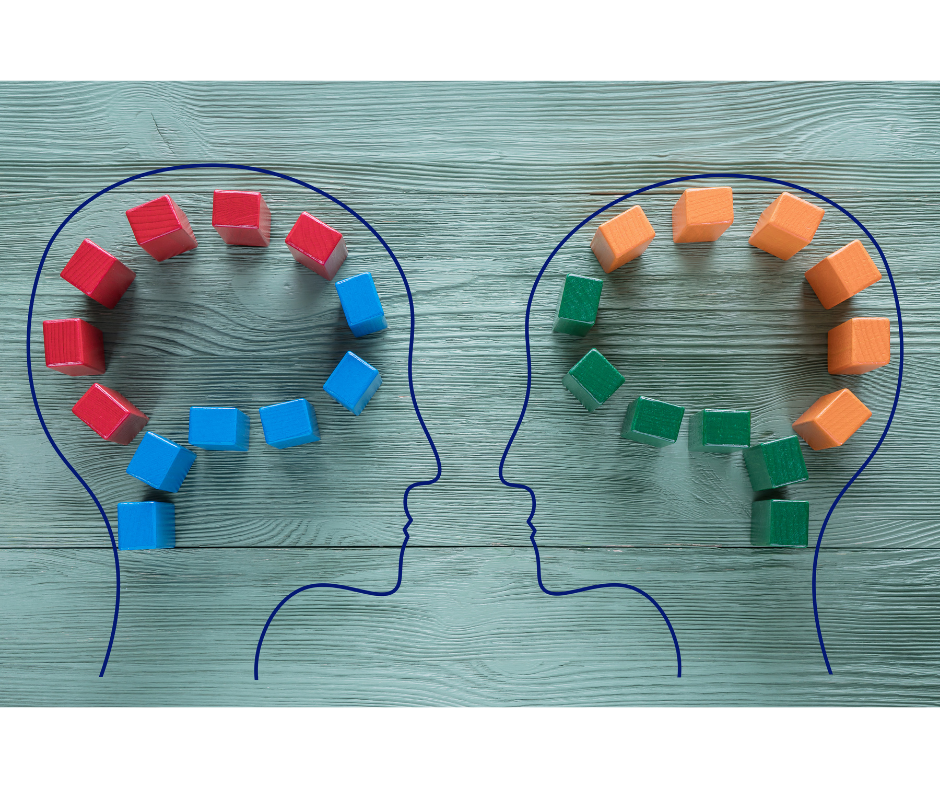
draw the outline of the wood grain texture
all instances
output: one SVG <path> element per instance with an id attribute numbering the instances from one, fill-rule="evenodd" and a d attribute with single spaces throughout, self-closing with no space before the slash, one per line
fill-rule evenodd
<path id="1" fill-rule="evenodd" d="M 940 425 L 930 419 L 940 378 L 936 220 L 940 207 L 940 85 L 833 85 L 299 85 L 126 84 L 0 85 L 0 202 L 8 243 L 0 311 L 3 346 L 0 551 L 2 703 L 448 703 L 937 703 L 936 588 L 940 529 L 932 493 L 938 465 Z M 665 178 L 706 171 L 736 171 L 792 180 L 836 199 L 866 224 L 888 255 L 905 315 L 905 387 L 887 443 L 836 510 L 820 561 L 820 610 L 836 675 L 828 678 L 816 645 L 809 584 L 812 553 L 749 548 L 751 490 L 740 456 L 689 455 L 685 420 L 677 445 L 657 450 L 618 438 L 626 404 L 640 394 L 686 406 L 751 409 L 754 441 L 780 435 L 821 394 L 847 385 L 875 414 L 843 448 L 805 455 L 811 479 L 790 491 L 810 503 L 811 544 L 836 493 L 870 452 L 887 419 L 897 375 L 898 335 L 888 277 L 832 310 L 824 310 L 802 276 L 807 268 L 858 236 L 850 221 L 829 208 L 811 245 L 784 263 L 746 245 L 758 215 L 780 188 L 732 181 L 735 197 L 735 224 L 713 245 L 673 245 L 671 207 L 689 182 L 639 199 L 658 236 L 642 256 L 608 277 L 587 246 L 602 216 L 581 230 L 555 259 L 535 294 L 532 313 L 533 390 L 528 414 L 507 462 L 506 475 L 537 490 L 536 518 L 549 586 L 616 580 L 635 583 L 656 596 L 676 625 L 687 677 L 676 683 L 669 632 L 640 596 L 612 592 L 554 601 L 537 592 L 528 534 L 529 496 L 501 486 L 496 470 L 525 393 L 524 310 L 536 271 L 568 230 L 615 195 Z M 43 367 L 41 320 L 80 316 L 104 330 L 108 384 L 135 401 L 162 436 L 185 441 L 189 405 L 236 406 L 252 416 L 250 453 L 231 457 L 201 451 L 180 494 L 153 496 L 177 505 L 177 551 L 123 559 L 124 607 L 107 680 L 97 681 L 114 598 L 108 537 L 93 505 L 47 444 L 32 412 L 22 339 L 30 290 L 42 250 L 59 221 L 93 192 L 137 171 L 191 161 L 230 161 L 277 169 L 333 192 L 374 224 L 401 260 L 415 300 L 414 391 L 442 456 L 443 479 L 409 498 L 413 522 L 403 590 L 381 603 L 341 594 L 303 597 L 278 617 L 265 652 L 260 687 L 250 681 L 251 655 L 263 620 L 283 595 L 302 583 L 331 580 L 380 587 L 392 586 L 407 484 L 434 476 L 434 461 L 410 405 L 406 369 L 409 311 L 404 285 L 378 241 L 337 207 L 303 189 L 256 174 L 202 170 L 163 175 L 123 187 L 92 203 L 60 234 L 40 281 L 31 343 L 37 394 L 53 435 L 114 516 L 117 502 L 147 497 L 146 487 L 123 472 L 134 448 L 106 445 L 68 412 L 86 386 Z M 390 325 L 382 334 L 353 339 L 332 286 L 294 262 L 281 241 L 303 209 L 342 231 L 350 248 L 343 275 L 371 271 Z M 828 376 L 826 331 L 853 316 L 892 318 L 892 364 L 861 376 Z M 136 245 L 122 211 L 168 192 L 188 215 L 200 246 L 181 257 L 157 264 Z M 106 311 L 57 277 L 59 271 L 84 236 L 97 241 L 138 273 L 116 309 Z M 260 191 L 272 210 L 271 248 L 229 248 L 211 228 L 212 191 L 218 188 Z M 315 404 L 323 441 L 283 453 L 263 445 L 257 407 L 302 396 Z M 605 278 L 597 324 L 584 339 L 551 333 L 554 308 L 566 272 Z M 628 380 L 595 414 L 587 414 L 560 383 L 565 370 L 595 345 Z M 328 399 L 321 384 L 347 349 L 379 368 L 384 384 L 358 419 Z M 341 478 L 356 478 L 357 489 L 334 492 Z"/>

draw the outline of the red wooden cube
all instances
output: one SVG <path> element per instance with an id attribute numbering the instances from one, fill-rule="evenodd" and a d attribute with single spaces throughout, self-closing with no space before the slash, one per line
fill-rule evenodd
<path id="1" fill-rule="evenodd" d="M 343 235 L 306 212 L 302 212 L 285 240 L 296 260 L 325 278 L 331 280 L 347 257 L 347 251 Z"/>
<path id="2" fill-rule="evenodd" d="M 72 408 L 72 412 L 103 438 L 121 445 L 128 445 L 150 419 L 119 393 L 95 382 Z"/>
<path id="3" fill-rule="evenodd" d="M 136 238 L 137 243 L 157 261 L 162 261 L 179 254 L 196 248 L 198 244 L 185 214 L 168 194 L 126 211 L 126 215 Z"/>
<path id="4" fill-rule="evenodd" d="M 82 242 L 60 274 L 62 278 L 105 307 L 112 308 L 116 305 L 135 277 L 135 273 L 113 256 L 86 238 Z"/>
<path id="5" fill-rule="evenodd" d="M 103 345 L 103 335 L 99 329 L 79 318 L 43 321 L 43 328 L 45 359 L 46 366 L 71 376 L 94 375 L 103 374 L 106 370 Z"/>
<path id="6" fill-rule="evenodd" d="M 268 246 L 270 242 L 271 211 L 259 192 L 215 190 L 213 196 L 213 213 L 212 224 L 227 245 Z"/>

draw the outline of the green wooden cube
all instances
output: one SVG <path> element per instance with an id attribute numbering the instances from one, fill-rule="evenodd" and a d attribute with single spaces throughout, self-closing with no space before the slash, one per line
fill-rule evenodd
<path id="1" fill-rule="evenodd" d="M 692 452 L 703 452 L 730 453 L 747 449 L 750 445 L 751 416 L 750 411 L 706 409 L 690 417 L 688 448 Z"/>
<path id="2" fill-rule="evenodd" d="M 808 547 L 809 505 L 808 501 L 799 501 L 775 499 L 756 501 L 752 504 L 751 533 L 751 545 L 756 546 L 781 546 Z"/>
<path id="3" fill-rule="evenodd" d="M 798 438 L 795 434 L 788 437 L 763 443 L 745 450 L 743 455 L 752 486 L 755 491 L 767 490 L 806 480 L 808 475 Z"/>
<path id="4" fill-rule="evenodd" d="M 629 406 L 622 426 L 621 437 L 658 447 L 662 447 L 675 443 L 680 429 L 684 413 L 683 407 L 640 396 L 635 399 Z"/>
<path id="5" fill-rule="evenodd" d="M 584 336 L 595 325 L 602 288 L 602 280 L 571 274 L 567 274 L 559 300 L 553 331 L 579 336 Z"/>
<path id="6" fill-rule="evenodd" d="M 624 378 L 617 370 L 600 352 L 593 348 L 563 377 L 563 384 L 584 406 L 589 412 L 594 411 L 610 397 L 624 383 Z"/>

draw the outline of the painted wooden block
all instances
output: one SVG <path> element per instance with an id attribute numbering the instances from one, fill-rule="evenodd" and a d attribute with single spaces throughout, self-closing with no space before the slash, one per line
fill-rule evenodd
<path id="1" fill-rule="evenodd" d="M 178 444 L 148 430 L 141 441 L 126 470 L 128 474 L 144 482 L 154 488 L 168 492 L 178 492 L 196 458 L 194 453 Z"/>
<path id="2" fill-rule="evenodd" d="M 828 370 L 830 374 L 862 374 L 890 363 L 890 320 L 886 318 L 864 318 L 860 317 L 848 320 L 828 332 Z"/>
<path id="3" fill-rule="evenodd" d="M 624 378 L 614 366 L 596 349 L 592 348 L 563 378 L 563 384 L 581 403 L 591 413 L 601 405 L 624 383 Z"/>
<path id="4" fill-rule="evenodd" d="M 119 393 L 98 383 L 94 383 L 72 408 L 72 412 L 104 439 L 122 445 L 128 445 L 150 419 Z"/>
<path id="5" fill-rule="evenodd" d="M 751 419 L 751 411 L 733 410 L 706 409 L 695 414 L 690 418 L 688 448 L 694 452 L 727 453 L 742 451 L 750 447 Z"/>
<path id="6" fill-rule="evenodd" d="M 759 491 L 778 488 L 785 485 L 801 482 L 809 478 L 797 435 L 792 435 L 785 438 L 765 442 L 747 449 L 742 453 L 753 489 Z"/>
<path id="7" fill-rule="evenodd" d="M 88 239 L 84 239 L 60 274 L 62 278 L 99 303 L 108 308 L 114 308 L 135 277 L 135 273 L 113 256 Z"/>
<path id="8" fill-rule="evenodd" d="M 259 412 L 266 443 L 280 449 L 302 445 L 321 440 L 314 408 L 308 400 L 302 398 L 259 408 Z"/>
<path id="9" fill-rule="evenodd" d="M 637 205 L 616 217 L 600 225 L 597 229 L 591 243 L 591 248 L 604 271 L 610 273 L 640 255 L 650 245 L 656 234 L 641 207 Z"/>
<path id="10" fill-rule="evenodd" d="M 685 408 L 649 398 L 641 396 L 633 400 L 628 407 L 622 427 L 621 437 L 657 447 L 662 447 L 676 443 Z"/>
<path id="11" fill-rule="evenodd" d="M 224 190 L 213 190 L 213 204 L 212 225 L 226 244 L 235 245 L 265 247 L 270 244 L 271 214 L 268 206 L 259 192 Z"/>
<path id="12" fill-rule="evenodd" d="M 824 214 L 824 210 L 787 192 L 783 192 L 761 215 L 749 240 L 750 244 L 784 260 L 788 260 L 812 241 Z"/>
<path id="13" fill-rule="evenodd" d="M 43 329 L 45 360 L 46 366 L 72 376 L 95 375 L 103 374 L 106 370 L 102 332 L 94 326 L 79 318 L 43 321 Z"/>
<path id="14" fill-rule="evenodd" d="M 231 407 L 190 407 L 188 443 L 207 450 L 247 452 L 249 446 L 250 425 L 248 416 L 237 408 Z"/>
<path id="15" fill-rule="evenodd" d="M 137 243 L 157 261 L 163 261 L 179 254 L 196 248 L 198 244 L 186 215 L 169 195 L 165 195 L 125 211 Z"/>
<path id="16" fill-rule="evenodd" d="M 732 225 L 734 216 L 732 188 L 727 187 L 715 187 L 711 188 L 694 188 L 686 189 L 672 209 L 673 231 L 673 239 L 675 243 L 711 242 L 716 240 Z"/>
<path id="17" fill-rule="evenodd" d="M 295 223 L 285 240 L 294 258 L 299 262 L 330 281 L 347 257 L 346 245 L 342 234 L 314 217 L 307 212 L 303 212 Z"/>
<path id="18" fill-rule="evenodd" d="M 324 391 L 340 404 L 356 415 L 360 414 L 381 384 L 382 380 L 379 371 L 351 352 L 346 352 L 323 386 Z"/>
<path id="19" fill-rule="evenodd" d="M 842 389 L 821 397 L 793 423 L 793 429 L 814 451 L 841 446 L 871 417 L 872 413 L 849 389 Z"/>
<path id="20" fill-rule="evenodd" d="M 882 275 L 860 240 L 855 240 L 828 256 L 808 270 L 805 276 L 823 306 L 828 309 L 846 300 L 881 279 Z"/>
<path id="21" fill-rule="evenodd" d="M 388 325 L 371 273 L 366 272 L 337 282 L 335 286 L 349 327 L 356 338 L 387 329 Z"/>
<path id="22" fill-rule="evenodd" d="M 808 501 L 772 499 L 766 500 L 754 501 L 752 505 L 751 526 L 751 545 L 756 546 L 808 547 L 809 509 Z"/>
<path id="23" fill-rule="evenodd" d="M 559 299 L 553 331 L 584 337 L 594 325 L 596 321 L 603 284 L 602 280 L 567 273 Z"/>
<path id="24" fill-rule="evenodd" d="M 171 503 L 150 501 L 140 502 L 118 503 L 118 549 L 123 550 L 163 549 L 175 547 L 175 506 Z"/>

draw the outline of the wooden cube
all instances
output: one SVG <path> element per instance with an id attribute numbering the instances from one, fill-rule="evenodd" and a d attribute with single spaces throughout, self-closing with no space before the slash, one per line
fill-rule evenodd
<path id="1" fill-rule="evenodd" d="M 117 507 L 118 513 L 118 550 L 124 550 L 175 548 L 175 504 L 155 501 L 139 502 L 119 503 Z"/>
<path id="2" fill-rule="evenodd" d="M 696 452 L 727 453 L 742 451 L 750 446 L 751 416 L 750 411 L 707 409 L 693 415 L 690 420 L 688 445 L 689 451 Z"/>
<path id="3" fill-rule="evenodd" d="M 127 210 L 126 214 L 138 244 L 157 261 L 163 261 L 179 254 L 196 248 L 198 244 L 186 215 L 168 194 Z"/>
<path id="4" fill-rule="evenodd" d="M 94 326 L 79 318 L 43 321 L 43 328 L 45 359 L 46 366 L 71 376 L 94 375 L 102 374 L 106 371 L 102 332 Z"/>
<path id="5" fill-rule="evenodd" d="M 882 275 L 860 240 L 855 240 L 822 260 L 806 272 L 805 277 L 813 289 L 823 306 L 828 309 L 846 300 L 881 279 Z"/>
<path id="6" fill-rule="evenodd" d="M 732 189 L 728 187 L 716 187 L 712 188 L 694 188 L 686 189 L 672 209 L 673 229 L 673 239 L 675 243 L 709 242 L 717 240 L 733 222 L 734 215 Z"/>
<path id="7" fill-rule="evenodd" d="M 86 238 L 80 245 L 60 274 L 61 277 L 94 300 L 108 308 L 113 308 L 135 278 L 135 273 L 113 256 Z"/>
<path id="8" fill-rule="evenodd" d="M 797 435 L 792 435 L 785 438 L 765 442 L 749 448 L 742 453 L 753 489 L 759 491 L 777 488 L 788 484 L 797 483 L 809 478 Z"/>
<path id="9" fill-rule="evenodd" d="M 828 332 L 828 370 L 830 374 L 862 374 L 890 363 L 890 320 L 886 318 L 863 318 L 859 317 L 848 320 Z"/>
<path id="10" fill-rule="evenodd" d="M 752 505 L 751 528 L 751 546 L 775 546 L 808 547 L 809 503 L 805 501 L 771 499 L 767 500 L 754 501 Z"/>
<path id="11" fill-rule="evenodd" d="M 270 210 L 260 193 L 245 191 L 215 190 L 213 194 L 213 204 L 212 225 L 226 244 L 265 247 L 270 244 L 271 215 Z"/>
<path id="12" fill-rule="evenodd" d="M 249 447 L 250 422 L 247 415 L 235 407 L 190 407 L 188 442 L 192 445 L 197 446 L 206 450 L 247 452 Z"/>
<path id="13" fill-rule="evenodd" d="M 150 419 L 119 393 L 98 383 L 94 383 L 72 408 L 72 412 L 104 439 L 122 445 L 128 445 Z"/>
<path id="14" fill-rule="evenodd" d="M 603 283 L 601 280 L 572 274 L 567 274 L 559 299 L 553 331 L 584 337 L 594 325 L 596 320 Z"/>
<path id="15" fill-rule="evenodd" d="M 323 385 L 324 391 L 337 402 L 355 415 L 359 416 L 382 383 L 381 375 L 378 370 L 352 352 L 347 351 Z"/>
<path id="16" fill-rule="evenodd" d="M 372 277 L 368 271 L 334 283 L 349 327 L 354 336 L 361 337 L 387 329 L 388 325 L 380 299 Z"/>
<path id="17" fill-rule="evenodd" d="M 793 423 L 793 428 L 813 450 L 821 450 L 843 445 L 873 414 L 849 389 L 842 389 L 820 398 Z"/>
<path id="18" fill-rule="evenodd" d="M 593 412 L 611 396 L 624 383 L 624 378 L 610 362 L 596 349 L 592 348 L 563 378 L 563 384 L 581 403 L 589 412 Z"/>
<path id="19" fill-rule="evenodd" d="M 299 262 L 317 273 L 326 279 L 331 280 L 347 257 L 347 249 L 342 234 L 304 211 L 295 223 L 285 240 L 294 258 Z"/>
<path id="20" fill-rule="evenodd" d="M 280 449 L 288 448 L 319 441 L 320 435 L 315 410 L 308 400 L 302 398 L 259 408 L 259 413 L 266 443 Z"/>
<path id="21" fill-rule="evenodd" d="M 785 191 L 762 213 L 749 240 L 750 244 L 784 260 L 789 259 L 811 242 L 824 214 L 824 210 Z"/>
<path id="22" fill-rule="evenodd" d="M 641 254 L 650 245 L 656 234 L 641 207 L 637 205 L 616 217 L 600 225 L 597 229 L 591 243 L 591 248 L 604 271 L 610 273 Z"/>
<path id="23" fill-rule="evenodd" d="M 126 470 L 128 474 L 144 482 L 154 488 L 168 492 L 178 492 L 196 458 L 193 452 L 172 441 L 152 432 L 147 432 L 139 445 Z"/>
<path id="24" fill-rule="evenodd" d="M 662 447 L 676 443 L 684 413 L 684 408 L 653 399 L 639 396 L 628 407 L 622 427 L 621 437 L 657 447 Z"/>

